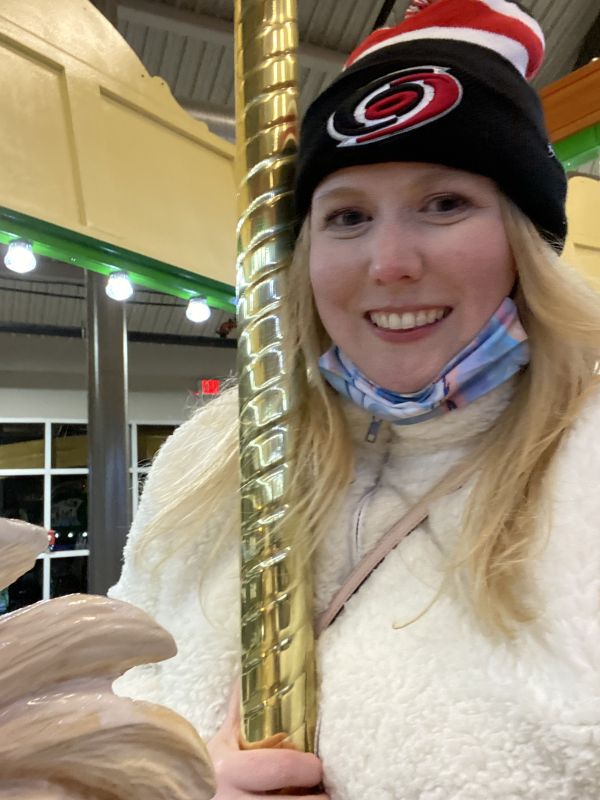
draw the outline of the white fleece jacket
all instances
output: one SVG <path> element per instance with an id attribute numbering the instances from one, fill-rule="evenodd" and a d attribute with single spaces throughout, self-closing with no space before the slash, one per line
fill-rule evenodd
<path id="1" fill-rule="evenodd" d="M 363 585 L 319 642 L 320 712 L 318 751 L 325 766 L 326 788 L 332 800 L 598 800 L 600 792 L 600 401 L 593 401 L 565 439 L 558 454 L 551 534 L 539 544 L 533 572 L 541 610 L 537 623 L 524 627 L 514 643 L 494 640 L 480 631 L 466 597 L 450 588 L 415 623 L 401 627 L 426 609 L 440 587 L 445 558 L 458 534 L 470 485 L 434 504 L 428 520 L 399 545 Z M 237 541 L 213 565 L 199 594 L 198 579 L 215 534 L 215 524 L 172 519 L 173 535 L 186 534 L 187 543 L 154 574 L 161 555 L 160 541 L 152 543 L 142 566 L 133 567 L 133 555 L 158 502 L 158 487 L 168 485 L 186 465 L 180 442 L 194 442 L 198 452 L 218 445 L 219 432 L 205 428 L 202 412 L 181 427 L 163 447 L 153 467 L 127 546 L 123 576 L 111 594 L 143 607 L 175 636 L 180 653 L 166 663 L 132 670 L 118 682 L 118 692 L 168 705 L 189 719 L 207 739 L 222 722 L 239 658 L 239 618 Z M 316 582 L 316 612 L 322 611 L 357 560 L 445 471 L 462 458 L 509 400 L 510 386 L 504 386 L 462 410 L 410 427 L 383 426 L 375 444 L 364 442 L 369 419 L 361 410 L 348 406 L 357 455 L 357 472 L 340 516 L 319 549 Z"/>

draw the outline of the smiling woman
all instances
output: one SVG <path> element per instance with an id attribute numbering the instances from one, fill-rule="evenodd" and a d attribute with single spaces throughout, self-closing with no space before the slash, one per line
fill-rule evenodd
<path id="1" fill-rule="evenodd" d="M 600 794 L 598 683 L 600 679 L 599 394 L 600 300 L 559 258 L 565 235 L 565 177 L 549 146 L 538 98 L 526 82 L 540 66 L 544 35 L 520 6 L 503 0 L 424 0 L 397 28 L 378 31 L 353 53 L 340 77 L 310 106 L 302 126 L 295 197 L 301 229 L 294 254 L 281 329 L 285 349 L 307 374 L 308 390 L 290 418 L 297 432 L 298 494 L 289 510 L 311 549 L 318 639 L 319 723 L 317 754 L 240 750 L 234 678 L 240 673 L 236 394 L 234 388 L 175 432 L 154 462 L 127 547 L 124 571 L 114 593 L 147 608 L 175 635 L 180 654 L 155 672 L 125 676 L 121 691 L 170 703 L 208 737 L 217 768 L 218 800 L 269 796 L 272 790 L 323 782 L 329 800 L 508 800 L 595 800 Z"/>
<path id="2" fill-rule="evenodd" d="M 315 192 L 310 217 L 310 275 L 319 316 L 331 339 L 368 379 L 384 388 L 403 394 L 417 392 L 437 378 L 445 366 L 477 335 L 511 291 L 515 280 L 513 259 L 504 228 L 499 193 L 490 179 L 456 170 L 426 164 L 394 163 L 344 168 L 325 178 Z"/>

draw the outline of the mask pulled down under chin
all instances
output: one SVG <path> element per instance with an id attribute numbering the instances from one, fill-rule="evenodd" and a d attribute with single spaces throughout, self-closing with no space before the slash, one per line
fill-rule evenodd
<path id="1" fill-rule="evenodd" d="M 325 379 L 334 389 L 377 418 L 396 424 L 414 424 L 462 407 L 486 394 L 523 369 L 529 363 L 529 350 L 526 333 L 519 319 L 517 308 L 511 298 L 505 298 L 492 317 L 467 346 L 452 359 L 432 382 L 418 392 L 401 395 L 371 382 L 335 343 L 319 360 L 319 367 Z"/>

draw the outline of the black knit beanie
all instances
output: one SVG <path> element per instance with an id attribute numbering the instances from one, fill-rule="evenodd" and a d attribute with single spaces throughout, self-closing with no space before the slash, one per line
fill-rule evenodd
<path id="1" fill-rule="evenodd" d="M 396 27 L 375 31 L 351 55 L 342 74 L 311 104 L 302 122 L 295 188 L 296 210 L 300 221 L 308 214 L 314 190 L 327 175 L 345 167 L 384 162 L 419 162 L 440 164 L 489 177 L 530 218 L 542 236 L 561 251 L 566 235 L 565 199 L 567 178 L 550 145 L 539 98 L 527 81 L 540 69 L 545 43 L 540 26 L 514 3 L 503 0 L 414 0 L 404 21 Z"/>

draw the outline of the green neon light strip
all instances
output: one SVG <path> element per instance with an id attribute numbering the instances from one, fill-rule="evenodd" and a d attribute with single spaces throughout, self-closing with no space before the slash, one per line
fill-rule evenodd
<path id="1" fill-rule="evenodd" d="M 600 122 L 557 142 L 552 143 L 557 156 L 567 171 L 573 171 L 583 164 L 597 158 L 600 153 Z"/>
<path id="2" fill-rule="evenodd" d="M 8 209 L 0 207 L 0 243 L 7 244 L 16 239 L 22 238 L 32 243 L 33 253 L 107 275 L 118 270 L 126 271 L 134 284 L 187 300 L 193 297 L 203 296 L 211 307 L 233 312 L 235 308 L 235 289 L 227 284 L 211 280 L 191 272 L 97 240 Z"/>

